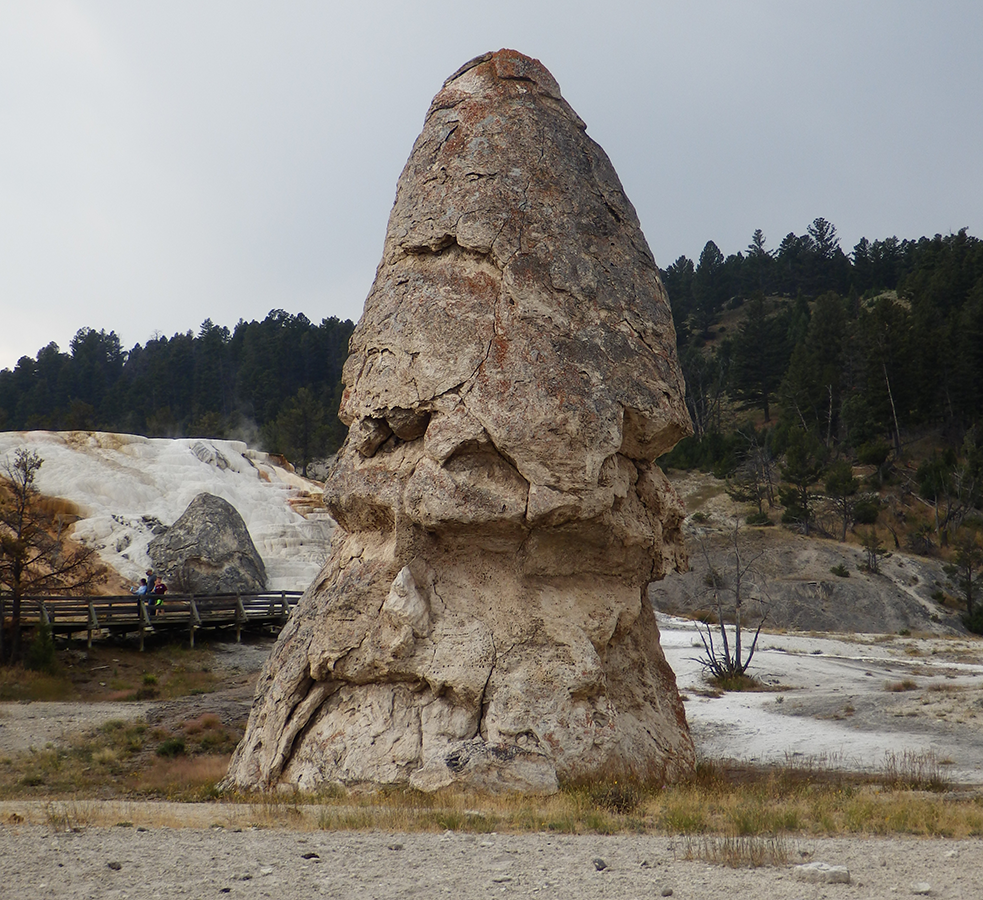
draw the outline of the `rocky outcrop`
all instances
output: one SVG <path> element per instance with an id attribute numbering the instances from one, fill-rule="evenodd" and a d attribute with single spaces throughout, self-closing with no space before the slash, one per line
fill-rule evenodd
<path id="1" fill-rule="evenodd" d="M 744 623 L 754 623 L 766 615 L 768 628 L 821 632 L 966 634 L 959 612 L 943 607 L 933 598 L 947 581 L 941 562 L 908 555 L 896 550 L 881 561 L 878 575 L 865 571 L 865 552 L 858 545 L 818 538 L 808 538 L 782 529 L 745 527 L 739 533 L 738 546 L 743 559 L 755 562 L 742 578 Z M 657 611 L 697 618 L 716 615 L 710 567 L 724 584 L 725 615 L 729 610 L 735 571 L 733 519 L 714 513 L 683 527 L 692 547 L 700 547 L 692 556 L 690 572 L 674 574 L 649 587 L 649 599 Z"/>
<path id="2" fill-rule="evenodd" d="M 208 493 L 200 493 L 194 498 L 185 511 L 173 525 L 150 542 L 148 550 L 155 571 L 172 590 L 197 594 L 212 594 L 265 591 L 266 575 L 264 564 L 253 543 L 243 520 L 237 510 L 224 499 Z"/>
<path id="3" fill-rule="evenodd" d="M 506 50 L 476 58 L 450 77 L 435 98 L 398 185 L 382 261 L 351 343 L 340 415 L 350 430 L 325 489 L 325 501 L 340 526 L 329 561 L 285 628 L 258 685 L 248 728 L 229 769 L 228 787 L 318 786 L 326 781 L 404 783 L 431 790 L 455 782 L 492 789 L 553 790 L 560 780 L 606 776 L 671 779 L 689 771 L 695 759 L 673 674 L 665 662 L 644 585 L 683 564 L 680 502 L 653 460 L 690 431 L 668 302 L 637 218 L 610 162 L 539 61 Z"/>

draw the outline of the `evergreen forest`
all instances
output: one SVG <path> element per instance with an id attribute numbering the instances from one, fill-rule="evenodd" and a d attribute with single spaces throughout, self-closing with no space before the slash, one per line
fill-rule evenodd
<path id="1" fill-rule="evenodd" d="M 66 353 L 53 342 L 39 351 L 36 358 L 22 357 L 13 370 L 0 370 L 0 430 L 95 430 L 141 434 L 152 437 L 202 436 L 239 438 L 283 454 L 304 470 L 309 461 L 336 450 L 347 432 L 337 417 L 341 394 L 341 374 L 354 324 L 331 317 L 316 325 L 304 316 L 273 309 L 262 322 L 240 320 L 232 331 L 206 319 L 198 331 L 156 338 L 125 351 L 116 333 L 83 328 L 74 336 Z"/>
<path id="2" fill-rule="evenodd" d="M 854 452 L 873 442 L 886 441 L 897 454 L 915 432 L 937 428 L 944 444 L 958 451 L 968 437 L 973 443 L 983 417 L 983 242 L 965 232 L 911 240 L 860 241 L 849 255 L 842 251 L 833 225 L 818 217 L 801 237 L 790 232 L 772 252 L 759 229 L 745 252 L 725 258 L 713 242 L 707 242 L 696 263 L 682 256 L 661 273 L 671 301 L 695 435 L 673 458 L 729 465 L 721 438 L 734 434 L 738 413 L 755 411 L 755 422 L 785 433 L 798 428 L 831 452 Z"/>

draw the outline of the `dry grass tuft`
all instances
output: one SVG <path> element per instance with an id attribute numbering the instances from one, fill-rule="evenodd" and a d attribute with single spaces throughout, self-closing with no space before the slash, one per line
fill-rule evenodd
<path id="1" fill-rule="evenodd" d="M 787 839 L 780 835 L 764 837 L 703 837 L 696 839 L 688 838 L 680 845 L 673 845 L 674 858 L 686 860 L 699 860 L 732 868 L 755 868 L 767 866 L 786 866 L 791 855 Z"/>
<path id="2" fill-rule="evenodd" d="M 91 806 L 83 802 L 70 801 L 68 802 L 55 802 L 44 804 L 44 816 L 47 826 L 55 831 L 64 832 L 78 832 L 96 822 Z"/>
<path id="3" fill-rule="evenodd" d="M 745 673 L 737 672 L 711 676 L 707 678 L 709 684 L 721 691 L 728 692 L 754 692 L 767 690 L 766 686 L 758 679 Z"/>
<path id="4" fill-rule="evenodd" d="M 172 758 L 158 757 L 138 771 L 130 774 L 126 779 L 127 785 L 134 793 L 148 794 L 173 800 L 196 801 L 215 799 L 218 795 L 217 784 L 226 774 L 231 756 L 192 756 L 180 755 Z"/>
<path id="5" fill-rule="evenodd" d="M 905 678 L 905 679 L 893 682 L 886 682 L 883 689 L 888 692 L 904 692 L 918 690 L 918 685 L 912 678 Z"/>
<path id="6" fill-rule="evenodd" d="M 222 723 L 219 717 L 213 713 L 205 713 L 197 718 L 186 721 L 182 727 L 185 734 L 192 735 L 196 735 L 209 730 L 222 728 Z"/>
<path id="7" fill-rule="evenodd" d="M 63 676 L 31 671 L 20 665 L 0 667 L 0 701 L 58 701 L 72 698 L 66 695 L 67 687 Z"/>
<path id="8" fill-rule="evenodd" d="M 904 751 L 900 754 L 892 752 L 887 754 L 885 758 L 883 783 L 889 787 L 901 790 L 923 790 L 937 792 L 945 791 L 951 789 L 951 781 L 944 769 L 945 763 L 934 752 L 918 753 Z"/>

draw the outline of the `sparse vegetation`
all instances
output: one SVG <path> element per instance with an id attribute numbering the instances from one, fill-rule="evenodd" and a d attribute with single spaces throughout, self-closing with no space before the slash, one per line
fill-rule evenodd
<path id="1" fill-rule="evenodd" d="M 916 682 L 913 679 L 907 678 L 899 681 L 889 682 L 885 684 L 885 691 L 898 693 L 899 692 L 905 692 L 917 690 L 918 686 Z"/>
<path id="2" fill-rule="evenodd" d="M 154 797 L 183 800 L 202 800 L 216 795 L 215 786 L 224 775 L 232 752 L 242 733 L 244 721 L 233 727 L 225 725 L 217 716 L 206 714 L 168 726 L 153 727 L 142 721 L 130 722 L 112 720 L 64 745 L 35 748 L 0 761 L 0 797 L 8 799 L 19 797 L 101 797 L 108 791 L 117 796 Z"/>
<path id="3" fill-rule="evenodd" d="M 681 854 L 726 865 L 759 865 L 769 858 L 779 860 L 787 835 L 890 834 L 960 837 L 983 836 L 983 807 L 975 800 L 930 795 L 948 789 L 944 762 L 929 754 L 889 754 L 881 772 L 861 775 L 842 772 L 824 757 L 766 768 L 727 765 L 701 760 L 691 780 L 675 786 L 622 780 L 568 785 L 555 795 L 483 794 L 448 789 L 432 794 L 397 788 L 350 792 L 334 784 L 317 794 L 222 796 L 242 811 L 229 814 L 237 824 L 326 830 L 459 831 L 474 833 L 548 831 L 569 834 L 645 833 L 690 836 L 695 839 L 678 846 Z M 148 727 L 112 721 L 66 752 L 50 748 L 29 753 L 21 760 L 0 760 L 1 797 L 47 796 L 52 826 L 67 830 L 92 824 L 115 825 L 117 820 L 101 822 L 96 806 L 86 806 L 86 799 L 102 796 L 105 783 L 124 784 L 127 795 L 201 801 L 219 797 L 215 786 L 225 773 L 229 756 L 196 754 L 194 742 L 185 737 L 186 753 L 169 759 L 147 754 L 156 739 Z M 183 724 L 185 736 L 214 730 L 214 723 L 203 718 Z M 130 762 L 139 757 L 139 772 L 131 771 Z"/>
<path id="4" fill-rule="evenodd" d="M 159 699 L 166 700 L 213 691 L 221 682 L 219 675 L 210 669 L 207 644 L 192 650 L 180 644 L 143 654 L 128 646 L 96 645 L 90 650 L 63 646 L 55 651 L 55 663 L 43 671 L 33 671 L 23 666 L 0 667 L 0 701 L 43 700 L 87 701 L 94 700 L 110 701 Z"/>
<path id="5" fill-rule="evenodd" d="M 761 615 L 746 655 L 742 647 L 743 633 L 742 613 L 745 601 L 754 598 L 750 596 L 754 590 L 761 592 L 761 586 L 756 583 L 755 564 L 761 554 L 749 558 L 741 540 L 739 519 L 734 521 L 731 537 L 732 566 L 726 579 L 712 567 L 706 541 L 701 541 L 701 548 L 707 563 L 705 582 L 710 591 L 717 613 L 717 627 L 719 631 L 720 647 L 715 645 L 713 629 L 709 623 L 700 633 L 705 653 L 697 660 L 703 667 L 707 678 L 721 690 L 742 690 L 755 680 L 746 674 L 752 660 L 765 616 Z M 726 624 L 727 616 L 733 620 L 733 647 L 730 641 Z M 726 606 L 727 614 L 725 618 L 724 592 L 733 598 Z"/>
<path id="6" fill-rule="evenodd" d="M 298 804 L 315 804 L 310 816 L 317 827 L 393 830 L 538 831 L 579 834 L 652 833 L 700 837 L 680 847 L 680 852 L 723 864 L 750 865 L 773 854 L 777 860 L 789 834 L 907 834 L 962 837 L 983 835 L 983 809 L 975 800 L 936 799 L 923 792 L 946 790 L 941 763 L 916 753 L 887 758 L 883 773 L 851 776 L 830 766 L 831 760 L 817 759 L 765 769 L 700 762 L 691 781 L 675 786 L 633 784 L 626 804 L 622 787 L 613 785 L 567 786 L 557 795 L 542 797 L 511 795 L 490 796 L 450 791 L 429 795 L 391 789 L 368 794 L 331 791 L 330 796 L 296 797 L 290 813 L 283 804 L 282 818 L 298 819 Z"/>
<path id="7" fill-rule="evenodd" d="M 755 868 L 765 866 L 783 866 L 787 864 L 790 856 L 789 842 L 783 835 L 762 837 L 755 836 L 737 836 L 688 838 L 678 845 L 674 845 L 674 854 L 677 858 L 687 860 L 699 860 L 732 868 Z"/>
<path id="8" fill-rule="evenodd" d="M 98 563 L 95 549 L 61 540 L 60 533 L 64 523 L 37 488 L 36 479 L 44 461 L 36 451 L 20 449 L 0 463 L 0 663 L 16 663 L 22 660 L 21 623 L 23 598 L 33 594 L 57 591 L 82 595 L 105 579 L 105 567 Z M 42 627 L 35 636 L 40 643 L 33 647 L 29 668 L 51 669 L 53 665 L 53 647 L 49 646 L 51 634 Z"/>

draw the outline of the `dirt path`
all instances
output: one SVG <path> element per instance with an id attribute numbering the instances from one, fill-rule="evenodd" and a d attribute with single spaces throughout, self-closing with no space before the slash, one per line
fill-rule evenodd
<path id="1" fill-rule="evenodd" d="M 199 897 L 278 898 L 434 898 L 549 897 L 588 900 L 672 897 L 678 900 L 753 898 L 757 900 L 810 900 L 824 898 L 884 900 L 925 894 L 950 900 L 978 900 L 983 890 L 983 841 L 841 839 L 792 841 L 789 865 L 755 869 L 734 869 L 679 859 L 684 842 L 651 836 L 603 836 L 411 834 L 315 832 L 304 833 L 266 830 L 87 828 L 78 833 L 61 833 L 44 826 L 8 825 L 0 826 L 0 897 L 62 900 Z M 850 884 L 815 884 L 799 880 L 794 866 L 815 861 L 848 868 Z"/>

